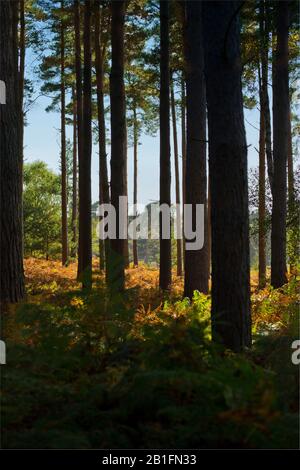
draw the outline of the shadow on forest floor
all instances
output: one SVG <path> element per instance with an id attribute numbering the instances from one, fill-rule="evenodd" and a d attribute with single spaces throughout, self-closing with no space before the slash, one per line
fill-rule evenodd
<path id="1" fill-rule="evenodd" d="M 252 295 L 254 344 L 252 350 L 240 355 L 218 349 L 210 340 L 210 298 L 196 292 L 193 305 L 186 299 L 180 300 L 181 280 L 176 280 L 176 288 L 169 299 L 162 299 L 156 286 L 157 271 L 144 267 L 129 270 L 127 277 L 128 293 L 122 298 L 109 299 L 100 277 L 96 276 L 96 288 L 88 295 L 82 294 L 76 281 L 74 267 L 60 268 L 59 264 L 30 260 L 27 264 L 27 277 L 28 299 L 16 309 L 5 314 L 3 324 L 4 336 L 7 346 L 7 365 L 1 369 L 2 447 L 7 448 L 284 448 L 298 447 L 298 369 L 291 361 L 291 343 L 298 335 L 298 286 L 294 279 L 281 290 L 255 290 Z"/>

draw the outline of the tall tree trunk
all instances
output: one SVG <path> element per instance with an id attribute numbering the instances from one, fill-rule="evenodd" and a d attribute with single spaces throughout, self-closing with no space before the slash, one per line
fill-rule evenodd
<path id="1" fill-rule="evenodd" d="M 72 255 L 76 256 L 77 231 L 77 100 L 76 96 L 75 87 L 73 87 L 73 158 L 72 171 L 73 175 L 72 180 L 72 236 L 73 250 Z"/>
<path id="2" fill-rule="evenodd" d="M 289 91 L 288 52 L 289 8 L 288 2 L 282 1 L 276 2 L 277 24 L 277 41 L 274 64 L 273 89 L 273 147 L 274 169 L 272 221 L 271 242 L 271 283 L 273 287 L 280 287 L 287 282 L 286 271 L 286 201 L 287 191 L 286 170 L 288 149 Z"/>
<path id="3" fill-rule="evenodd" d="M 211 188 L 212 258 L 212 338 L 236 352 L 251 344 L 249 243 L 247 161 L 247 148 L 244 124 L 241 73 L 240 40 L 237 1 L 204 1 L 204 30 L 205 68 L 208 112 L 209 144 L 209 169 Z"/>
<path id="4" fill-rule="evenodd" d="M 186 178 L 186 71 L 184 66 L 182 70 L 181 83 L 181 142 L 182 164 L 182 221 L 184 220 L 184 216 L 186 193 L 186 184 L 185 186 Z M 182 51 L 183 56 L 185 55 L 186 45 L 186 4 L 185 0 L 178 0 L 179 12 L 179 20 L 181 25 L 181 29 Z M 182 222 L 182 246 L 183 254 L 182 258 L 183 264 L 183 269 L 185 264 L 185 242 L 184 225 Z"/>
<path id="5" fill-rule="evenodd" d="M 126 113 L 125 116 L 125 125 L 126 143 L 125 147 L 126 151 L 126 167 L 124 168 L 125 174 L 124 173 L 125 183 L 125 194 L 127 198 L 126 213 L 126 223 L 127 225 L 128 217 L 128 185 L 127 164 L 127 146 L 128 148 L 127 139 L 127 132 Z M 123 247 L 124 249 L 124 265 L 126 269 L 128 269 L 130 265 L 129 245 L 128 240 L 128 236 L 127 236 L 124 241 Z"/>
<path id="6" fill-rule="evenodd" d="M 22 215 L 21 220 L 22 228 L 21 226 L 22 234 L 22 252 L 24 256 L 24 242 L 23 211 L 23 199 L 22 195 L 23 189 L 23 173 L 24 151 L 24 126 L 25 122 L 24 107 L 24 99 L 25 77 L 25 60 L 26 50 L 25 11 L 25 0 L 20 0 L 19 5 L 19 47 L 19 82 L 20 114 L 20 162 L 22 182 L 20 186 L 21 196 L 21 207 Z"/>
<path id="7" fill-rule="evenodd" d="M 125 106 L 125 149 L 126 157 L 124 170 L 125 190 L 125 194 L 127 198 L 126 213 L 126 223 L 127 225 L 128 217 L 128 185 L 127 164 L 127 157 L 128 139 L 127 132 L 126 111 L 126 104 Z M 128 241 L 128 237 L 127 235 L 124 241 L 123 247 L 124 251 L 124 265 L 126 269 L 130 266 L 129 245 Z"/>
<path id="8" fill-rule="evenodd" d="M 75 40 L 75 61 L 76 83 L 76 100 L 77 122 L 78 155 L 79 170 L 80 172 L 80 166 L 82 166 L 83 156 L 83 145 L 82 114 L 82 75 L 81 52 L 81 36 L 80 7 L 79 0 L 74 0 L 74 18 Z M 78 265 L 77 276 L 79 280 L 82 270 L 82 258 L 81 254 L 82 250 L 81 248 L 82 242 L 81 230 L 79 226 L 78 241 Z M 79 206 L 80 204 L 80 195 L 81 191 L 80 187 L 79 188 L 78 187 L 79 197 Z M 79 174 L 79 186 L 80 186 L 80 178 Z"/>
<path id="9" fill-rule="evenodd" d="M 170 82 L 169 59 L 169 2 L 160 0 L 160 205 L 165 204 L 170 208 L 171 202 L 171 176 L 170 153 L 170 108 L 169 104 L 170 96 Z M 160 258 L 159 281 L 159 285 L 162 290 L 168 290 L 171 284 L 171 237 L 163 238 L 162 223 L 162 214 L 160 211 Z"/>
<path id="10" fill-rule="evenodd" d="M 210 179 L 209 170 L 208 172 L 208 180 L 207 201 L 207 260 L 208 276 L 208 280 L 210 279 L 211 273 L 211 240 L 212 236 L 211 231 L 211 202 Z"/>
<path id="11" fill-rule="evenodd" d="M 106 140 L 105 113 L 104 102 L 104 82 L 103 55 L 104 45 L 100 42 L 101 34 L 100 27 L 101 19 L 100 10 L 101 6 L 99 1 L 95 1 L 95 61 L 96 71 L 97 93 L 97 108 L 99 132 L 99 199 L 100 203 L 108 204 L 110 200 L 107 167 Z M 109 239 L 106 239 L 104 243 L 104 248 L 105 254 L 103 251 L 103 242 L 100 238 L 99 244 L 100 260 L 100 270 L 103 270 L 106 266 L 106 279 L 108 278 L 109 262 Z"/>
<path id="12" fill-rule="evenodd" d="M 136 208 L 137 202 L 137 177 L 138 169 L 137 171 L 138 159 L 138 124 L 137 119 L 136 106 L 134 102 L 133 115 L 133 143 L 134 165 L 134 178 L 133 184 L 134 182 L 133 193 L 133 203 Z M 134 266 L 138 266 L 138 257 L 137 240 L 135 239 L 134 238 L 132 246 L 133 250 L 133 260 Z"/>
<path id="13" fill-rule="evenodd" d="M 176 245 L 177 251 L 177 276 L 182 276 L 182 243 L 180 238 L 182 230 L 181 222 L 180 199 L 180 189 L 179 166 L 178 148 L 177 131 L 176 112 L 174 90 L 174 86 L 173 81 L 171 76 L 171 109 L 173 129 L 174 154 L 175 176 L 175 183 L 176 205 L 176 213 L 177 235 Z"/>
<path id="14" fill-rule="evenodd" d="M 92 144 L 91 121 L 91 18 L 92 6 L 90 0 L 85 0 L 84 9 L 84 33 L 83 37 L 84 53 L 83 82 L 82 94 L 83 98 L 82 125 L 82 154 L 79 153 L 79 228 L 81 265 L 80 278 L 83 288 L 90 288 L 92 281 L 92 249 L 91 226 L 91 162 Z"/>
<path id="15" fill-rule="evenodd" d="M 202 17 L 201 13 L 202 7 L 201 2 L 186 1 L 187 24 L 186 45 L 185 51 L 186 71 L 187 115 L 187 144 L 186 167 L 186 204 L 192 205 L 193 225 L 193 231 L 196 231 L 196 205 L 200 204 L 204 205 L 204 244 L 202 248 L 197 250 L 185 250 L 185 272 L 184 295 L 192 299 L 194 291 L 197 290 L 204 293 L 208 293 L 208 279 L 207 226 L 207 206 L 206 147 L 206 98 L 205 93 L 204 70 L 203 45 L 201 21 Z"/>
<path id="16" fill-rule="evenodd" d="M 294 178 L 293 157 L 292 136 L 291 116 L 291 112 L 289 108 L 288 130 L 288 155 L 287 159 L 288 163 L 288 198 L 290 202 L 294 202 L 294 195 L 295 197 L 294 188 Z"/>
<path id="17" fill-rule="evenodd" d="M 19 46 L 19 54 L 20 58 L 19 73 L 20 77 L 19 84 L 20 110 L 21 116 L 20 115 L 21 123 L 21 134 L 20 145 L 21 149 L 20 151 L 21 165 L 23 168 L 23 157 L 24 135 L 24 95 L 25 73 L 25 55 L 26 51 L 25 38 L 25 11 L 24 0 L 20 0 L 19 6 L 20 8 L 20 23 Z"/>
<path id="18" fill-rule="evenodd" d="M 124 230 L 127 235 L 127 219 L 121 227 L 119 221 L 120 209 L 119 200 L 119 196 L 127 196 L 127 163 L 126 152 L 127 148 L 126 127 L 125 91 L 124 82 L 124 33 L 125 11 L 125 0 L 112 1 L 112 16 L 111 29 L 112 51 L 112 60 L 110 82 L 111 116 L 111 202 L 116 211 L 116 220 L 117 238 L 111 240 L 111 269 L 109 275 L 109 284 L 112 289 L 122 291 L 125 286 L 125 247 Z"/>
<path id="19" fill-rule="evenodd" d="M 185 84 L 185 72 L 183 72 L 181 83 L 181 134 L 182 168 L 182 220 L 184 220 L 184 212 L 185 202 L 186 188 L 185 184 L 186 178 L 186 107 Z M 182 223 L 182 231 L 183 235 L 182 239 L 183 243 L 182 242 L 183 254 L 185 251 L 185 246 L 184 227 Z M 184 255 L 183 257 L 183 266 L 184 264 Z"/>
<path id="20" fill-rule="evenodd" d="M 262 106 L 263 97 L 262 94 L 261 80 L 260 63 L 258 65 L 259 77 L 260 111 L 260 123 L 259 146 L 259 288 L 264 288 L 266 284 L 266 234 L 265 236 L 266 228 L 266 214 L 265 199 L 266 195 L 265 184 L 265 145 L 266 141 L 265 136 L 265 125 L 264 106 Z"/>
<path id="21" fill-rule="evenodd" d="M 102 274 L 105 270 L 105 265 L 106 261 L 105 256 L 105 242 L 103 238 L 104 233 L 102 229 L 101 237 L 100 235 L 99 240 L 99 269 Z M 99 203 L 100 205 L 103 204 L 103 199 L 102 188 L 99 183 Z M 102 219 L 101 215 L 99 218 L 99 224 Z"/>
<path id="22" fill-rule="evenodd" d="M 0 20 L 1 24 L 0 33 L 0 80 L 4 82 L 6 87 L 6 102 L 0 106 L 0 194 L 0 226 L 1 248 L 0 281 L 0 300 L 6 302 L 16 302 L 24 297 L 24 282 L 22 240 L 22 177 L 20 161 L 21 134 L 20 89 L 18 67 L 18 2 L 0 1 Z"/>
<path id="23" fill-rule="evenodd" d="M 261 76 L 261 102 L 260 104 L 263 109 L 263 113 L 265 122 L 266 155 L 268 176 L 271 192 L 273 195 L 273 175 L 274 171 L 273 166 L 272 143 L 271 120 L 268 89 L 268 79 L 269 75 L 268 70 L 269 59 L 268 61 L 269 41 L 269 21 L 268 17 L 269 13 L 269 8 L 265 0 L 264 0 L 259 3 L 260 13 L 260 54 L 262 67 Z"/>
<path id="24" fill-rule="evenodd" d="M 66 265 L 68 258 L 68 232 L 67 209 L 67 175 L 66 152 L 66 128 L 65 91 L 65 26 L 62 18 L 61 20 L 60 29 L 60 49 L 61 57 L 60 55 L 61 79 L 60 89 L 61 97 L 61 219 L 62 259 L 62 265 Z M 61 0 L 62 15 L 64 11 L 64 1 Z"/>
<path id="25" fill-rule="evenodd" d="M 294 176 L 293 150 L 292 141 L 291 113 L 291 111 L 289 108 L 288 134 L 288 154 L 287 158 L 288 180 L 288 204 L 289 220 L 292 225 L 291 229 L 293 233 L 294 231 L 293 227 L 297 227 L 296 228 L 298 234 L 299 219 L 299 215 L 297 216 L 295 223 L 293 220 L 295 216 L 297 209 L 297 201 L 295 197 Z M 297 270 L 296 265 L 299 258 L 299 237 L 295 237 L 292 235 L 290 243 L 291 244 L 289 258 L 289 264 L 290 274 L 297 275 Z"/>

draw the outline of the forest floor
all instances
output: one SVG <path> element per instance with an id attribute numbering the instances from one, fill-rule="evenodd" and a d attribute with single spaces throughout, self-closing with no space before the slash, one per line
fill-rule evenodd
<path id="1" fill-rule="evenodd" d="M 182 279 L 174 275 L 173 290 L 167 297 L 158 290 L 158 270 L 144 265 L 126 270 L 126 295 L 111 298 L 105 288 L 103 276 L 97 272 L 97 260 L 94 261 L 94 288 L 89 294 L 83 293 L 76 279 L 76 263 L 63 268 L 59 262 L 31 259 L 25 260 L 27 299 L 16 307 L 8 306 L 3 315 L 2 336 L 7 346 L 7 365 L 1 368 L 1 422 L 3 448 L 263 448 L 297 448 L 299 440 L 299 368 L 291 362 L 292 342 L 299 337 L 299 281 L 293 278 L 281 289 L 274 290 L 268 286 L 262 290 L 257 289 L 257 273 L 251 273 L 253 348 L 243 354 L 234 354 L 210 343 L 210 297 L 196 292 L 193 304 L 182 298 Z"/>

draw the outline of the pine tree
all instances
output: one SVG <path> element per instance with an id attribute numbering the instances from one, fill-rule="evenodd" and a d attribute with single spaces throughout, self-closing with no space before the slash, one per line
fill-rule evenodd
<path id="1" fill-rule="evenodd" d="M 66 101 L 65 78 L 65 27 L 62 17 L 60 23 L 60 90 L 61 112 L 61 199 L 62 221 L 62 264 L 65 265 L 68 260 L 68 211 L 67 188 L 67 173 L 66 150 Z M 64 13 L 64 1 L 61 0 L 61 12 Z"/>
<path id="2" fill-rule="evenodd" d="M 169 58 L 169 2 L 160 0 L 160 205 L 165 204 L 170 208 L 171 202 L 171 197 L 170 193 L 171 183 L 170 152 L 170 81 Z M 163 238 L 162 227 L 162 214 L 160 211 L 160 266 L 159 285 L 162 290 L 166 290 L 170 288 L 171 282 L 171 237 Z"/>
<path id="3" fill-rule="evenodd" d="M 241 77 L 240 42 L 237 4 L 233 1 L 221 1 L 217 2 L 204 2 L 205 68 L 208 114 L 209 144 L 209 163 L 211 203 L 212 243 L 212 338 L 235 351 L 240 351 L 251 344 L 250 291 L 249 252 L 248 193 L 247 172 L 247 150 L 244 124 Z"/>
<path id="4" fill-rule="evenodd" d="M 117 238 L 111 240 L 111 268 L 109 274 L 109 284 L 111 289 L 122 291 L 125 287 L 125 258 L 126 254 L 125 243 L 122 233 L 127 227 L 121 227 L 119 223 L 120 206 L 119 205 L 119 196 L 127 196 L 127 147 L 126 124 L 125 90 L 124 81 L 124 34 L 125 12 L 125 0 L 112 1 L 111 38 L 112 56 L 110 82 L 111 120 L 111 202 L 116 211 L 116 220 Z"/>
<path id="5" fill-rule="evenodd" d="M 6 89 L 6 102 L 0 105 L 0 128 L 1 132 L 0 145 L 0 188 L 1 194 L 0 221 L 1 253 L 0 276 L 0 300 L 6 302 L 16 302 L 22 299 L 24 294 L 23 252 L 22 233 L 22 167 L 21 152 L 22 134 L 21 130 L 22 122 L 22 115 L 18 63 L 18 2 L 0 1 L 0 19 L 1 23 L 0 36 L 0 80 L 4 82 Z"/>
<path id="6" fill-rule="evenodd" d="M 103 18 L 101 15 L 103 8 L 98 0 L 95 3 L 95 12 L 94 16 L 95 28 L 95 63 L 96 75 L 97 97 L 97 113 L 99 132 L 98 140 L 99 144 L 99 203 L 109 204 L 110 200 L 109 187 L 107 169 L 106 138 L 105 116 L 104 97 L 104 55 L 106 48 L 106 41 L 102 44 L 101 40 L 103 37 L 102 30 Z M 100 262 L 100 270 L 104 270 L 106 266 L 106 277 L 108 277 L 109 265 L 109 239 L 106 238 L 103 251 L 103 241 L 100 236 L 99 244 Z"/>
<path id="7" fill-rule="evenodd" d="M 274 63 L 273 88 L 273 153 L 274 167 L 272 221 L 271 242 L 271 283 L 274 288 L 280 287 L 287 282 L 286 271 L 286 230 L 287 194 L 287 176 L 286 172 L 287 162 L 289 130 L 289 82 L 288 59 L 289 6 L 288 2 L 282 1 L 276 2 L 276 29 L 277 39 Z"/>
<path id="8" fill-rule="evenodd" d="M 208 293 L 208 263 L 207 240 L 207 204 L 206 197 L 207 189 L 206 166 L 206 102 L 204 76 L 203 44 L 201 22 L 201 2 L 186 1 L 187 23 L 186 46 L 186 62 L 187 114 L 187 143 L 186 166 L 186 179 L 185 183 L 186 193 L 186 204 L 192 204 L 193 224 L 194 232 L 196 228 L 196 205 L 201 203 L 204 207 L 204 246 L 199 250 L 185 250 L 185 274 L 184 295 L 188 297 L 192 298 L 195 290 L 205 293 Z"/>
<path id="9" fill-rule="evenodd" d="M 91 213 L 91 165 L 92 143 L 92 134 L 91 121 L 92 117 L 91 102 L 91 71 L 92 67 L 91 58 L 91 25 L 92 5 L 89 0 L 85 0 L 84 7 L 84 20 L 83 43 L 84 56 L 83 69 L 82 100 L 82 121 L 80 130 L 82 133 L 81 140 L 82 150 L 79 154 L 79 236 L 80 264 L 79 279 L 81 280 L 83 288 L 90 288 L 92 281 L 92 244 Z"/>
<path id="10" fill-rule="evenodd" d="M 264 107 L 262 104 L 263 100 L 262 96 L 261 71 L 260 62 L 258 66 L 259 76 L 260 102 L 260 107 L 259 154 L 259 287 L 264 288 L 266 284 L 266 204 L 265 200 L 266 198 L 265 163 L 265 145 L 266 141 L 265 122 Z"/>
<path id="11" fill-rule="evenodd" d="M 177 130 L 176 107 L 175 99 L 173 78 L 171 77 L 170 89 L 171 91 L 171 107 L 172 125 L 173 131 L 174 153 L 175 179 L 176 210 L 176 218 L 177 230 L 178 236 L 176 241 L 177 261 L 177 276 L 182 276 L 182 244 L 181 239 L 179 236 L 182 229 L 181 228 L 180 197 L 180 188 L 179 165 L 179 156 L 178 147 Z"/>

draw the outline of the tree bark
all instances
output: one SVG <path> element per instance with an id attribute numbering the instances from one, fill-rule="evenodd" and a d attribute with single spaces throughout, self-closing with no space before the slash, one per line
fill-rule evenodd
<path id="1" fill-rule="evenodd" d="M 273 194 L 272 222 L 271 239 L 271 283 L 274 288 L 280 287 L 287 282 L 286 271 L 286 218 L 287 206 L 286 202 L 287 190 L 287 177 L 286 172 L 288 148 L 289 95 L 288 49 L 289 13 L 289 6 L 288 2 L 282 1 L 277 1 L 276 6 L 277 22 L 276 26 L 277 40 L 274 64 L 273 87 L 273 147 L 274 169 Z"/>
<path id="2" fill-rule="evenodd" d="M 180 202 L 180 189 L 179 166 L 178 148 L 177 131 L 176 112 L 174 90 L 174 86 L 173 81 L 171 76 L 171 87 L 170 85 L 171 93 L 171 110 L 173 129 L 174 155 L 175 177 L 175 183 L 176 205 L 176 216 L 177 232 L 178 236 L 181 235 L 182 229 L 181 221 Z M 177 238 L 176 242 L 177 256 L 177 276 L 182 276 L 182 243 L 181 238 Z"/>
<path id="3" fill-rule="evenodd" d="M 24 280 L 22 242 L 22 170 L 20 163 L 20 152 L 22 135 L 21 128 L 22 123 L 20 117 L 20 87 L 18 69 L 18 2 L 0 1 L 0 78 L 6 85 L 6 103 L 0 105 L 0 128 L 1 132 L 0 141 L 0 195 L 0 226 L 1 248 L 0 283 L 0 300 L 4 302 L 16 302 L 22 299 L 24 295 Z"/>
<path id="4" fill-rule="evenodd" d="M 289 219 L 294 218 L 295 210 L 298 215 L 297 208 L 297 201 L 295 196 L 294 173 L 293 151 L 292 140 L 291 112 L 289 109 L 288 134 L 288 154 L 287 158 L 288 180 L 288 205 Z M 290 243 L 289 264 L 289 268 L 290 274 L 294 275 L 298 275 L 297 266 L 297 261 L 299 258 L 299 251 L 300 249 L 298 237 L 294 237 L 295 230 L 294 227 L 296 228 L 296 233 L 298 233 L 299 220 L 299 216 L 296 217 L 296 222 L 293 223 L 292 231 L 293 235 L 292 235 Z"/>
<path id="5" fill-rule="evenodd" d="M 208 263 L 207 240 L 207 197 L 206 154 L 206 103 L 204 73 L 203 41 L 202 28 L 201 2 L 186 1 L 187 24 L 186 45 L 185 51 L 186 71 L 187 117 L 187 144 L 186 167 L 186 204 L 192 205 L 193 223 L 193 231 L 196 231 L 196 204 L 204 204 L 204 244 L 202 248 L 197 250 L 185 250 L 185 272 L 184 295 L 192 299 L 195 290 L 208 294 Z"/>
<path id="6" fill-rule="evenodd" d="M 165 204 L 170 208 L 171 202 L 171 176 L 170 153 L 170 81 L 169 58 L 169 2 L 160 0 L 160 205 Z M 171 237 L 167 238 L 163 238 L 162 227 L 162 213 L 160 213 L 160 256 L 159 279 L 159 285 L 162 290 L 166 290 L 170 288 L 171 282 Z"/>
<path id="7" fill-rule="evenodd" d="M 260 289 L 264 288 L 266 284 L 266 214 L 265 199 L 266 195 L 265 184 L 265 146 L 266 141 L 265 136 L 265 124 L 264 107 L 262 104 L 263 99 L 262 92 L 261 80 L 260 63 L 258 65 L 259 77 L 260 111 L 259 152 L 259 282 L 258 284 Z"/>
<path id="8" fill-rule="evenodd" d="M 270 111 L 268 88 L 268 76 L 269 78 L 268 67 L 269 61 L 268 57 L 269 43 L 269 21 L 268 17 L 269 13 L 267 4 L 264 0 L 259 3 L 260 13 L 260 55 L 262 67 L 261 76 L 261 103 L 260 103 L 264 117 L 265 123 L 265 131 L 266 153 L 268 177 L 272 196 L 273 194 L 273 175 L 274 171 L 273 166 L 272 143 L 271 118 Z"/>
<path id="9" fill-rule="evenodd" d="M 181 81 L 181 138 L 182 160 L 182 220 L 184 220 L 184 210 L 185 202 L 186 188 L 185 184 L 186 178 L 186 106 L 185 85 L 186 87 L 185 80 L 185 74 L 183 71 L 183 75 Z M 185 245 L 184 228 L 182 223 L 182 231 L 183 235 L 182 238 L 183 244 L 182 242 L 183 255 L 185 251 Z M 184 264 L 184 254 L 183 256 L 183 266 Z"/>
<path id="10" fill-rule="evenodd" d="M 81 34 L 80 9 L 80 5 L 78 0 L 74 0 L 74 18 L 75 40 L 75 63 L 76 85 L 76 101 L 77 123 L 78 156 L 78 167 L 80 167 L 80 163 L 83 159 L 83 145 L 82 116 L 82 74 L 81 51 Z M 82 240 L 81 231 L 79 227 L 80 221 L 78 221 L 78 263 L 77 277 L 79 281 L 82 270 L 82 255 L 81 257 L 82 248 L 81 250 Z M 80 198 L 80 193 L 82 189 L 78 188 L 79 196 L 79 200 Z M 80 184 L 80 174 L 79 176 L 79 186 Z M 80 200 L 79 201 L 78 201 L 80 206 Z"/>
<path id="11" fill-rule="evenodd" d="M 237 1 L 224 1 L 204 2 L 204 30 L 205 68 L 208 112 L 209 142 L 209 169 L 211 188 L 212 258 L 212 339 L 235 351 L 240 351 L 251 344 L 250 289 L 249 256 L 248 186 L 247 177 L 247 150 L 244 124 L 241 73 L 240 40 Z"/>
<path id="12" fill-rule="evenodd" d="M 60 24 L 60 62 L 61 72 L 60 70 L 61 78 L 60 88 L 61 98 L 61 222 L 62 256 L 62 265 L 66 265 L 68 258 L 68 231 L 67 208 L 67 175 L 66 152 L 66 120 L 65 97 L 65 26 L 62 18 Z M 64 7 L 64 1 L 61 0 L 61 10 L 63 15 Z"/>
<path id="13" fill-rule="evenodd" d="M 181 80 L 181 140 L 182 162 L 182 220 L 184 220 L 184 213 L 186 194 L 186 187 L 185 183 L 186 179 L 186 74 L 185 65 L 183 65 Z M 183 56 L 185 55 L 186 41 L 186 4 L 185 0 L 179 0 L 178 3 L 180 15 L 181 29 L 182 51 Z M 185 262 L 185 241 L 184 226 L 182 222 L 182 246 L 183 254 L 182 258 L 183 264 L 183 269 Z"/>
<path id="14" fill-rule="evenodd" d="M 210 177 L 209 170 L 208 172 L 208 181 L 207 202 L 207 255 L 208 275 L 208 279 L 210 278 L 211 274 L 211 237 L 212 239 L 211 230 L 211 204 Z"/>
<path id="15" fill-rule="evenodd" d="M 95 61 L 97 90 L 97 108 L 99 132 L 99 199 L 100 203 L 108 204 L 110 200 L 107 167 L 106 140 L 105 114 L 104 101 L 104 81 L 103 58 L 103 53 L 104 47 L 100 40 L 101 36 L 100 25 L 101 21 L 100 8 L 100 2 L 96 0 L 95 5 Z M 100 262 L 100 270 L 104 270 L 106 267 L 106 279 L 108 278 L 109 262 L 109 241 L 107 238 L 104 243 L 104 251 L 103 248 L 103 242 L 100 238 L 99 242 Z"/>
<path id="16" fill-rule="evenodd" d="M 72 171 L 73 175 L 72 180 L 72 235 L 73 251 L 72 255 L 76 256 L 77 231 L 77 100 L 76 96 L 75 87 L 73 87 L 73 158 Z"/>
<path id="17" fill-rule="evenodd" d="M 133 115 L 133 137 L 134 141 L 133 143 L 134 165 L 134 178 L 133 184 L 134 182 L 133 193 L 133 203 L 135 207 L 137 204 L 137 177 L 138 169 L 137 171 L 138 163 L 138 124 L 137 119 L 136 106 L 134 102 Z M 132 245 L 133 249 L 133 260 L 134 266 L 138 266 L 138 256 L 137 241 L 135 238 Z"/>
<path id="18" fill-rule="evenodd" d="M 294 170 L 293 157 L 292 136 L 291 116 L 291 112 L 289 108 L 288 130 L 288 158 L 287 156 L 288 162 L 288 195 L 289 201 L 293 203 L 295 194 L 294 191 Z"/>
<path id="19" fill-rule="evenodd" d="M 22 195 L 23 189 L 23 175 L 24 153 L 24 126 L 25 122 L 24 105 L 24 99 L 25 77 L 25 67 L 26 45 L 26 37 L 25 14 L 25 0 L 20 0 L 19 5 L 19 27 L 20 31 L 19 36 L 19 87 L 20 109 L 20 135 L 21 133 L 20 142 L 20 164 L 21 170 L 22 182 L 20 186 L 21 196 L 21 205 L 22 217 L 21 222 L 22 226 L 21 228 L 23 236 L 22 237 L 22 252 L 24 256 L 24 242 L 23 211 L 23 199 Z"/>
<path id="20" fill-rule="evenodd" d="M 111 240 L 111 269 L 109 275 L 109 284 L 111 289 L 121 291 L 125 289 L 125 241 L 122 237 L 122 231 L 128 227 L 120 227 L 119 218 L 120 213 L 119 196 L 127 196 L 127 159 L 126 152 L 127 148 L 126 125 L 125 91 L 124 82 L 124 34 L 125 12 L 125 0 L 112 1 L 112 17 L 111 28 L 112 50 L 112 60 L 110 80 L 111 120 L 111 202 L 116 211 L 116 222 L 117 235 L 116 239 Z"/>
<path id="21" fill-rule="evenodd" d="M 80 241 L 81 263 L 80 279 L 82 283 L 83 288 L 90 288 L 92 281 L 92 250 L 91 227 L 91 162 L 92 144 L 91 121 L 91 14 L 92 6 L 90 0 L 85 0 L 84 9 L 84 34 L 83 38 L 84 52 L 83 83 L 82 94 L 83 100 L 82 123 L 82 154 L 79 154 L 79 233 Z"/>
<path id="22" fill-rule="evenodd" d="M 24 135 L 24 95 L 25 73 L 25 56 L 26 52 L 25 37 L 25 9 L 24 0 L 20 0 L 20 24 L 19 47 L 19 62 L 20 60 L 19 71 L 20 76 L 19 85 L 20 107 L 21 130 L 20 149 L 20 153 L 21 165 L 23 168 L 23 157 Z"/>

